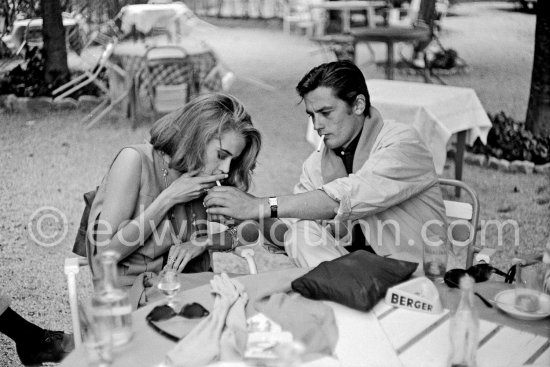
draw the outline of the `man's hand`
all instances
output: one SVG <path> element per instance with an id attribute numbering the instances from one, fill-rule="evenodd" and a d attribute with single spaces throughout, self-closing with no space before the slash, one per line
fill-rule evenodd
<path id="1" fill-rule="evenodd" d="M 268 205 L 267 200 L 253 196 L 236 188 L 227 186 L 210 188 L 208 195 L 204 198 L 204 204 L 207 209 L 207 213 L 214 215 L 222 215 L 233 218 L 243 220 L 264 218 Z"/>

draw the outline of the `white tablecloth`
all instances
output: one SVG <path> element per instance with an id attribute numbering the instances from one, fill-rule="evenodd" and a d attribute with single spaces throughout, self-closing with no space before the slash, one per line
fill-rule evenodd
<path id="1" fill-rule="evenodd" d="M 189 34 L 196 26 L 202 26 L 207 23 L 197 18 L 193 12 L 184 3 L 172 3 L 168 4 L 144 4 L 128 5 L 122 8 L 121 13 L 121 30 L 126 34 L 130 33 L 134 25 L 136 30 L 145 34 L 149 33 L 153 27 L 160 27 L 167 28 L 173 36 L 184 36 Z"/>
<path id="2" fill-rule="evenodd" d="M 369 92 L 372 106 L 378 109 L 385 120 L 393 120 L 413 125 L 417 130 L 433 155 L 435 168 L 438 175 L 443 172 L 446 156 L 446 146 L 452 135 L 461 131 L 467 131 L 466 143 L 470 145 L 479 137 L 482 142 L 486 143 L 487 135 L 492 125 L 474 90 L 470 88 L 457 87 L 389 80 L 368 80 L 367 85 Z M 310 123 L 308 125 L 308 141 L 316 147 L 319 138 Z"/>

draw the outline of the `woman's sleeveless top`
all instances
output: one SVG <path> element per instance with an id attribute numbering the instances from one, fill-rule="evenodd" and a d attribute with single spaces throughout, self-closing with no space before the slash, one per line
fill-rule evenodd
<path id="1" fill-rule="evenodd" d="M 189 240 L 190 216 L 190 210 L 184 204 L 173 207 L 149 237 L 138 245 L 137 249 L 118 263 L 119 285 L 126 286 L 133 284 L 134 279 L 143 272 L 160 272 L 164 264 L 164 259 L 170 247 L 178 238 L 184 241 Z M 165 163 L 160 153 L 154 149 L 150 143 L 145 144 L 134 145 L 123 148 L 130 148 L 138 152 L 141 158 L 141 179 L 138 199 L 134 211 L 133 218 L 138 217 L 159 195 L 167 187 L 163 174 Z M 89 219 L 88 228 L 94 228 L 104 205 L 106 190 L 106 175 L 98 190 L 92 206 Z M 93 241 L 92 246 L 95 246 L 95 241 Z"/>

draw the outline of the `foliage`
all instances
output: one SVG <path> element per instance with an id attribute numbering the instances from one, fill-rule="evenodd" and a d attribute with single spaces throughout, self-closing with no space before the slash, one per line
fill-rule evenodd
<path id="1" fill-rule="evenodd" d="M 524 124 L 516 121 L 506 115 L 502 111 L 493 116 L 489 115 L 493 125 L 487 137 L 487 144 L 483 145 L 478 138 L 470 150 L 475 153 L 484 154 L 511 161 L 516 160 L 523 160 L 530 161 L 536 164 L 542 164 L 550 162 L 550 136 L 541 137 L 539 136 L 534 136 L 532 132 L 526 129 Z"/>
<path id="2" fill-rule="evenodd" d="M 0 94 L 14 94 L 18 96 L 29 97 L 34 97 L 47 95 L 48 91 L 43 81 L 44 79 L 45 61 L 43 53 L 39 48 L 35 47 L 25 53 L 25 61 L 8 72 L 4 78 L 0 82 Z"/>
<path id="3" fill-rule="evenodd" d="M 9 71 L 0 81 L 0 95 L 7 94 L 14 94 L 19 97 L 28 97 L 51 96 L 51 91 L 60 86 L 58 85 L 48 84 L 44 83 L 45 63 L 44 50 L 35 47 L 28 50 L 25 54 L 25 58 L 24 62 Z M 98 96 L 100 93 L 99 89 L 92 83 L 71 94 L 71 97 L 77 99 L 81 94 Z M 102 72 L 99 77 L 104 76 Z"/>

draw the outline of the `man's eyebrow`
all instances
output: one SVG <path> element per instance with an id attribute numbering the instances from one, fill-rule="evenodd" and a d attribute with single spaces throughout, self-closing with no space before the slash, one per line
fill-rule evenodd
<path id="1" fill-rule="evenodd" d="M 315 112 L 323 112 L 335 109 L 331 106 L 323 106 L 314 111 Z M 314 113 L 311 110 L 307 109 L 306 109 L 306 113 L 310 115 Z"/>

